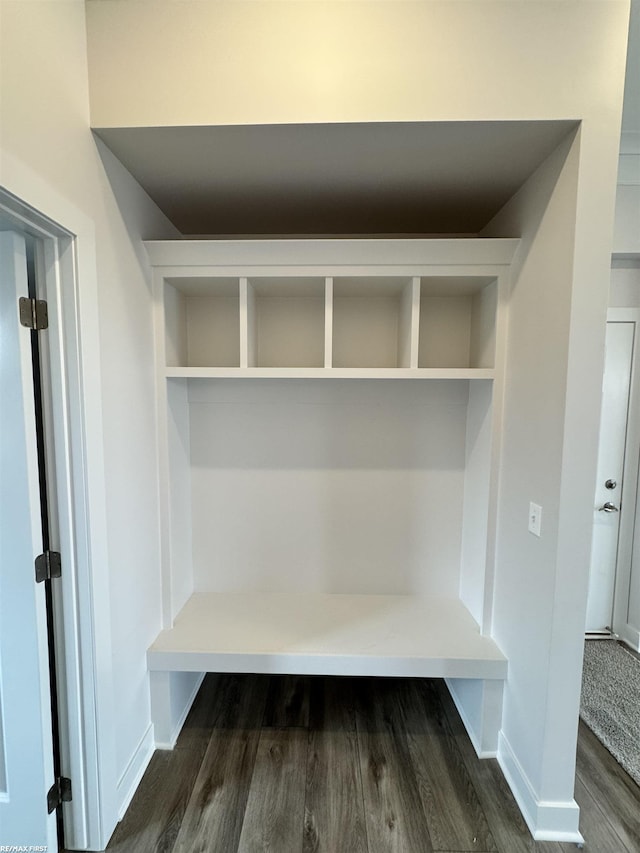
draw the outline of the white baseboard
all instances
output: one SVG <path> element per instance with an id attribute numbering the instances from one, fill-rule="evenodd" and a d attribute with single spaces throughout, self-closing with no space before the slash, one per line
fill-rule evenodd
<path id="1" fill-rule="evenodd" d="M 579 817 L 579 808 L 575 800 L 565 801 L 543 801 L 538 799 L 534 789 L 503 732 L 499 734 L 498 762 L 526 823 L 535 841 L 550 841 L 583 844 L 584 840 L 578 829 Z"/>
<path id="2" fill-rule="evenodd" d="M 150 723 L 130 760 L 117 785 L 118 815 L 118 821 L 122 819 L 134 795 L 154 752 L 153 725 Z"/>
<path id="3" fill-rule="evenodd" d="M 640 632 L 628 625 L 624 625 L 624 629 L 620 635 L 620 639 L 633 650 L 636 652 L 640 652 Z"/>

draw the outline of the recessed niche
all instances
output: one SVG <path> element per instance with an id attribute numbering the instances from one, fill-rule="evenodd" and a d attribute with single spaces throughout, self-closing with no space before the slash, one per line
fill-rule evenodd
<path id="1" fill-rule="evenodd" d="M 412 304 L 412 279 L 401 277 L 352 277 L 333 279 L 333 366 L 359 368 L 375 367 L 384 368 L 410 367 L 410 355 Z"/>
<path id="2" fill-rule="evenodd" d="M 235 278 L 183 278 L 167 279 L 165 283 L 165 346 L 167 366 L 194 367 L 240 367 L 240 337 L 239 280 Z"/>
<path id="3" fill-rule="evenodd" d="M 292 278 L 271 278 L 249 279 L 247 283 L 248 341 L 248 366 L 253 367 L 322 367 L 324 363 L 324 313 L 325 309 L 324 278 Z"/>
<path id="4" fill-rule="evenodd" d="M 495 280 L 487 277 L 423 277 L 421 283 L 418 366 L 425 368 L 490 368 L 494 366 L 495 350 L 495 320 L 497 300 L 497 285 Z"/>

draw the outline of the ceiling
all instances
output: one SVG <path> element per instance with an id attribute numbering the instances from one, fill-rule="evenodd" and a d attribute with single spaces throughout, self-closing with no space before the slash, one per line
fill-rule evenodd
<path id="1" fill-rule="evenodd" d="M 517 121 L 513 122 L 467 122 L 108 128 L 95 131 L 184 235 L 280 235 L 477 233 L 493 216 L 576 124 L 568 121 Z"/>

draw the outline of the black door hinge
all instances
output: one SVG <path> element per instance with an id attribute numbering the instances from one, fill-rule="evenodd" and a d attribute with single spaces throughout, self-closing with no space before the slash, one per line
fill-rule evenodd
<path id="1" fill-rule="evenodd" d="M 60 578 L 62 573 L 61 566 L 61 556 L 59 552 L 51 551 L 46 551 L 35 558 L 35 576 L 37 584 L 52 578 Z"/>
<path id="2" fill-rule="evenodd" d="M 46 301 L 23 297 L 19 299 L 19 312 L 21 325 L 33 330 L 42 330 L 48 328 L 48 307 Z"/>
<path id="3" fill-rule="evenodd" d="M 60 806 L 64 802 L 68 802 L 72 800 L 71 779 L 64 777 L 58 777 L 47 794 L 47 803 L 48 813 L 50 814 Z"/>

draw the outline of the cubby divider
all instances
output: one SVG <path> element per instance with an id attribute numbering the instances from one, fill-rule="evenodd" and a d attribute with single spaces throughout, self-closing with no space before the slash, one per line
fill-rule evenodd
<path id="1" fill-rule="evenodd" d="M 325 317 L 324 368 L 331 368 L 333 365 L 333 293 L 334 289 L 333 284 L 333 277 L 325 277 Z"/>
<path id="2" fill-rule="evenodd" d="M 247 277 L 240 278 L 240 364 L 241 368 L 247 368 L 254 363 L 254 347 L 255 341 L 254 324 L 255 320 L 254 295 L 253 289 L 249 288 Z"/>

